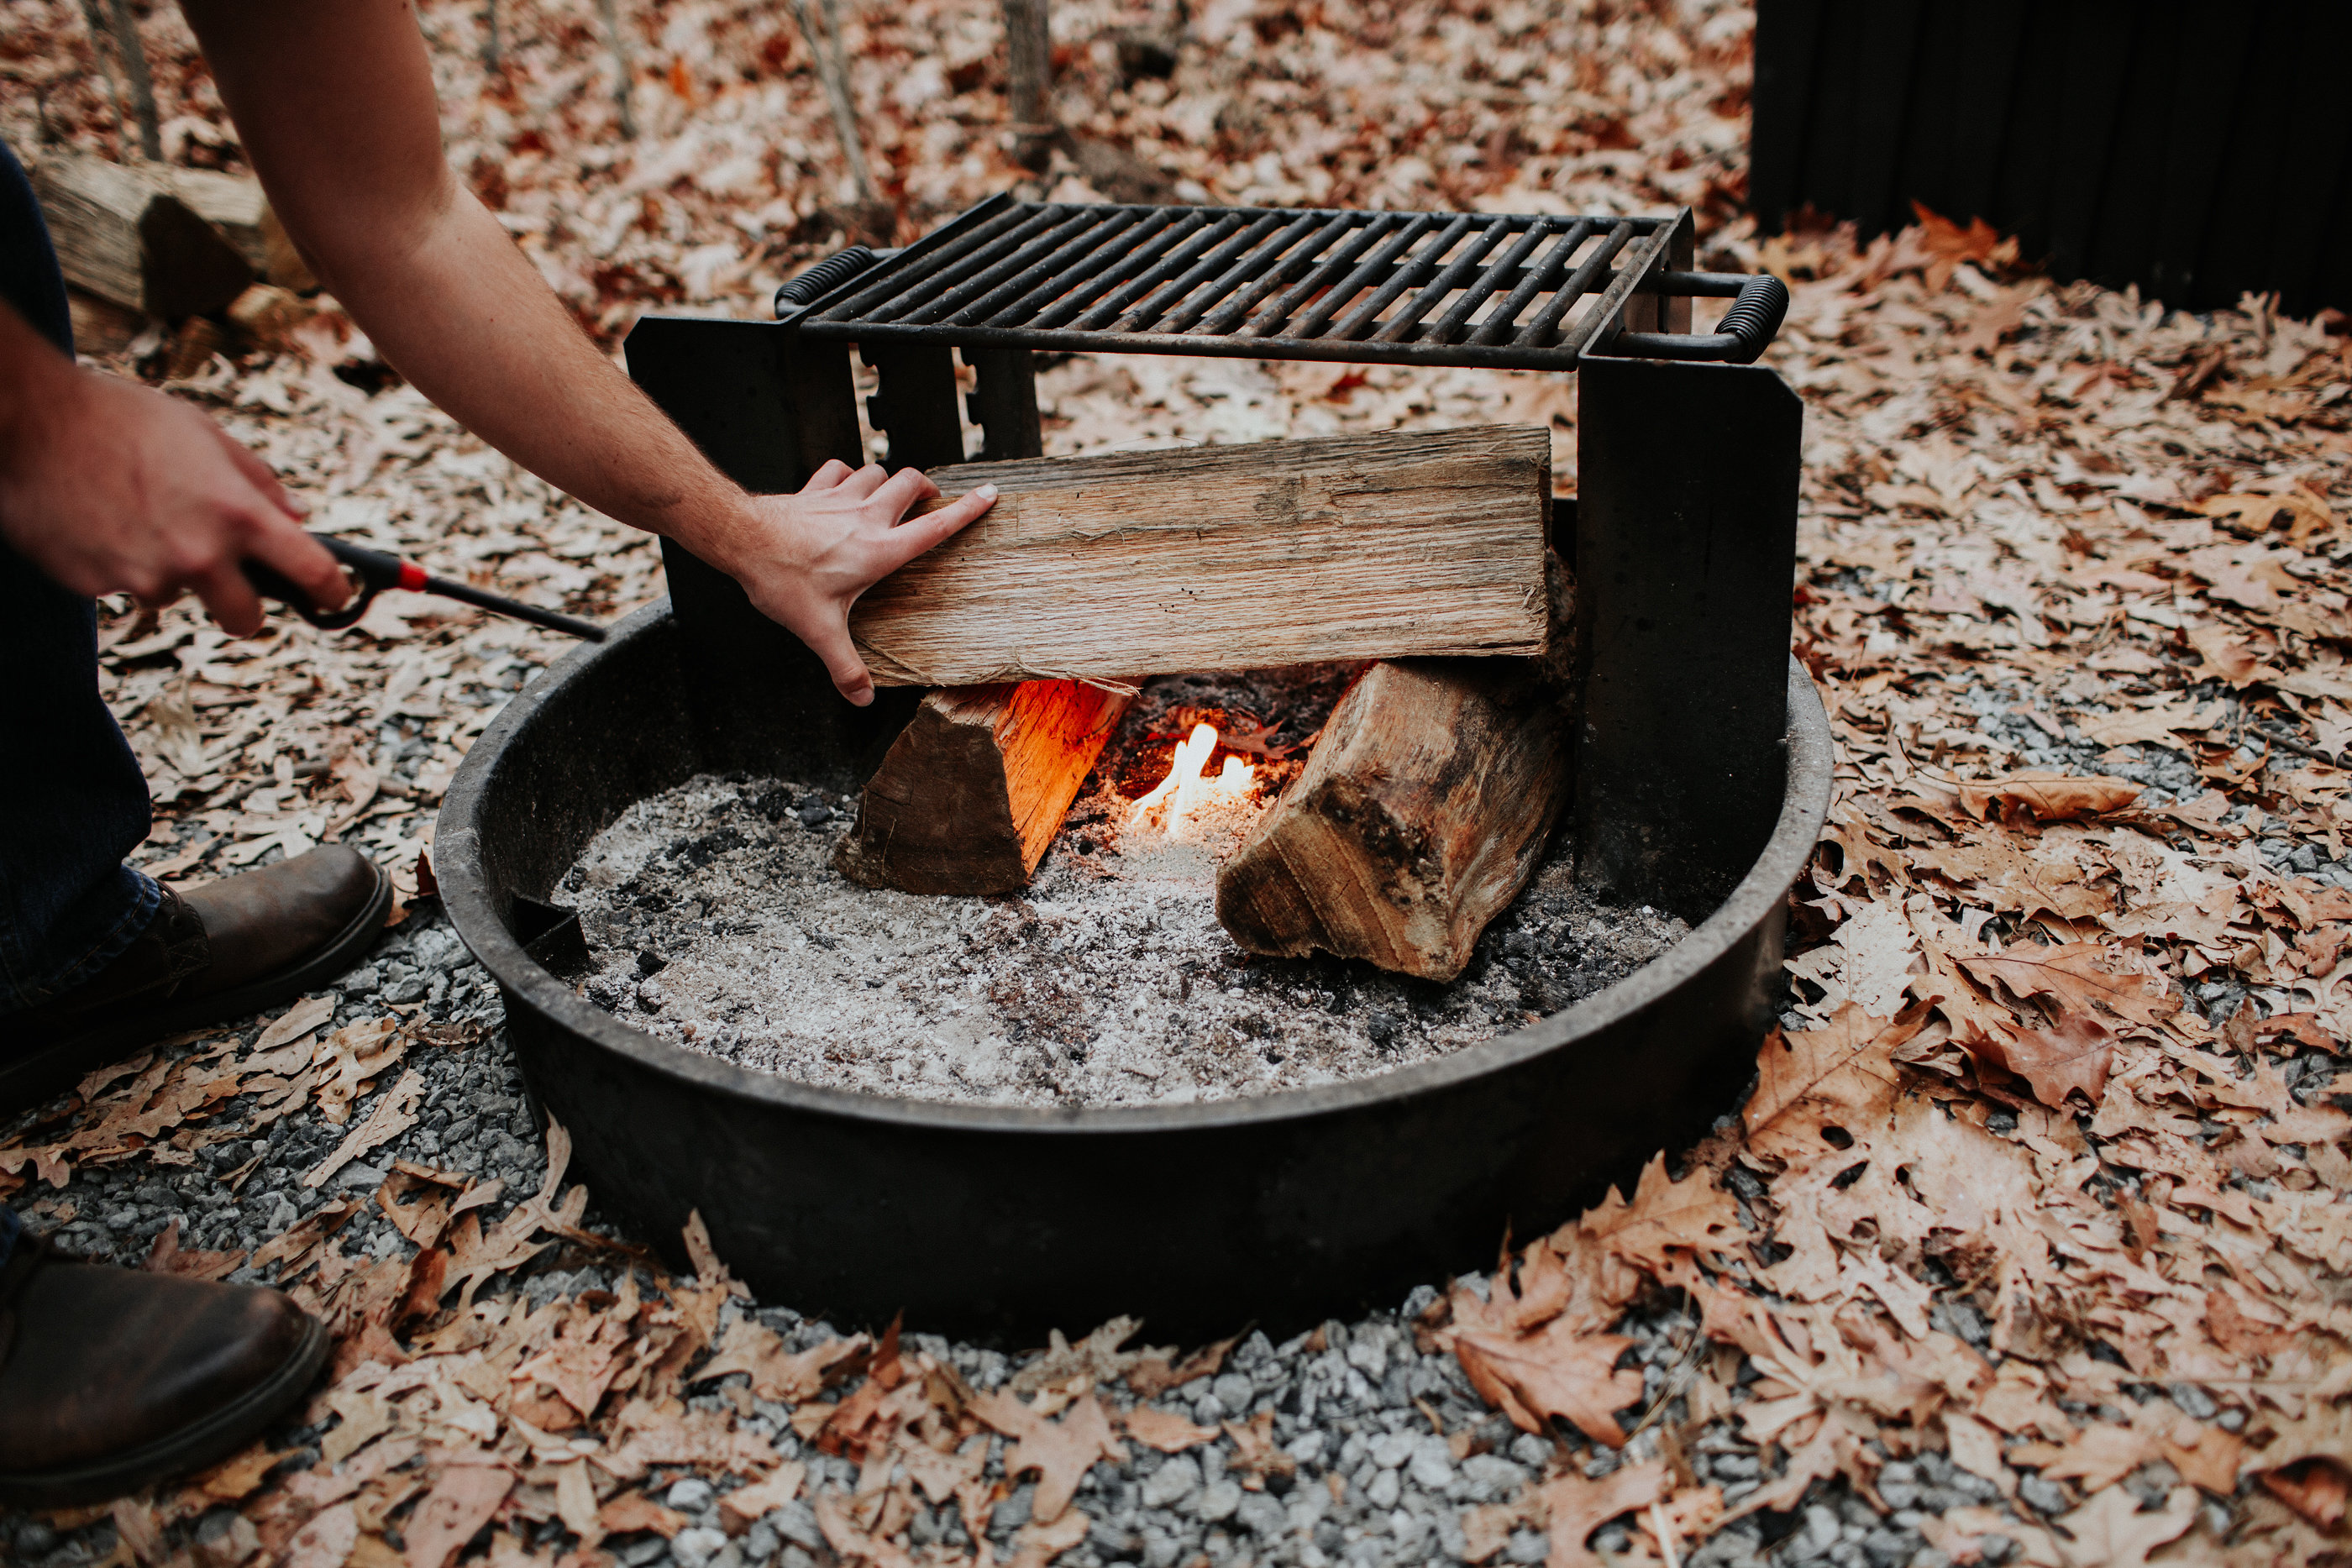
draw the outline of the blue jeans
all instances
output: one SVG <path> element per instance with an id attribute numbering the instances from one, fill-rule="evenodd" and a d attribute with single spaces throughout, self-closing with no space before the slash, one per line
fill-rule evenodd
<path id="1" fill-rule="evenodd" d="M 91 977 L 125 950 L 153 918 L 161 894 L 153 882 L 122 863 L 152 825 L 149 794 L 137 760 L 99 691 L 94 602 L 67 590 L 0 542 L 0 1045 L 5 1045 L 5 1016 L 52 998 Z M 0 144 L 0 298 L 69 353 L 70 326 L 62 278 L 29 183 L 9 149 Z"/>

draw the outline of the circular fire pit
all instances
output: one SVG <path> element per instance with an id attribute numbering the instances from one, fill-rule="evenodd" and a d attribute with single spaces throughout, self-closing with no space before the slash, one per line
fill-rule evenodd
<path id="1" fill-rule="evenodd" d="M 511 1042 L 531 1093 L 572 1135 L 575 1167 L 606 1213 L 636 1237 L 673 1250 L 689 1213 L 698 1209 L 721 1256 L 761 1293 L 852 1322 L 878 1322 L 901 1310 L 926 1329 L 1040 1341 L 1048 1326 L 1078 1331 L 1122 1312 L 1144 1316 L 1157 1337 L 1300 1326 L 1489 1260 L 1507 1225 L 1523 1236 L 1558 1223 L 1658 1149 L 1690 1141 L 1729 1107 L 1745 1082 L 1777 988 L 1787 893 L 1812 848 L 1831 796 L 1831 744 L 1820 699 L 1791 663 L 1785 784 L 1769 841 L 1744 847 L 1742 864 L 1690 866 L 1690 882 L 1733 888 L 1686 939 L 1622 982 L 1517 1032 L 1370 1080 L 1206 1103 L 1064 1111 L 926 1103 L 813 1087 L 697 1054 L 636 1030 L 583 998 L 562 976 L 580 956 L 578 932 L 547 901 L 586 842 L 630 803 L 701 773 L 747 766 L 742 742 L 696 720 L 682 696 L 692 666 L 666 601 L 630 617 L 604 645 L 579 649 L 509 704 L 467 755 L 441 815 L 434 858 L 458 933 L 502 987 Z M 904 701 L 887 693 L 872 722 L 827 717 L 760 737 L 772 762 L 855 789 Z M 1708 810 L 1706 777 L 1687 781 L 1693 809 Z"/>

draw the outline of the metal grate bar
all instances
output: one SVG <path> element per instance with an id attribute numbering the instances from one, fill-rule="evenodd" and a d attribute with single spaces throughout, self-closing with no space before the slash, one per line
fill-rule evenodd
<path id="1" fill-rule="evenodd" d="M 1412 217 L 1369 259 L 1355 268 L 1339 284 L 1333 286 L 1291 331 L 1281 335 L 1299 339 L 1320 339 L 1331 318 L 1373 279 L 1392 267 L 1405 252 L 1438 222 L 1434 214 L 1423 214 Z"/>
<path id="2" fill-rule="evenodd" d="M 1189 331 L 1209 313 L 1253 279 L 1277 275 L 1281 257 L 1310 230 L 1318 226 L 1316 214 L 1302 214 L 1281 232 L 1236 260 L 1207 287 L 1197 292 L 1190 301 L 1171 313 L 1162 323 L 1161 330 Z"/>
<path id="3" fill-rule="evenodd" d="M 1197 330 L 1210 335 L 1234 332 L 1267 295 L 1318 267 L 1318 258 L 1356 222 L 1357 214 L 1338 214 L 1276 265 L 1270 267 L 1253 286 L 1224 303 L 1200 323 Z"/>
<path id="4" fill-rule="evenodd" d="M 1257 336 L 1272 336 L 1301 304 L 1314 298 L 1360 260 L 1365 252 L 1405 220 L 1396 214 L 1378 214 L 1361 225 L 1360 232 L 1340 251 L 1316 267 L 1256 315 L 1245 329 Z M 1342 214 L 1344 220 L 1354 215 Z"/>
<path id="5" fill-rule="evenodd" d="M 1620 221 L 1594 248 L 1592 252 L 1559 287 L 1528 327 L 1517 335 L 1517 341 L 1548 347 L 1555 339 L 1559 322 L 1585 294 L 1595 278 L 1635 235 L 1631 222 Z"/>
<path id="6" fill-rule="evenodd" d="M 1075 324 L 1084 329 L 1100 329 L 1118 320 L 1129 305 L 1188 266 L 1221 236 L 1244 222 L 1239 214 L 1214 214 L 1205 210 L 1197 214 L 1201 221 L 1197 225 L 1188 225 L 1181 243 L 1078 318 Z"/>
<path id="7" fill-rule="evenodd" d="M 1208 224 L 1208 214 L 1197 209 L 1183 213 L 1129 257 L 1113 259 L 1118 263 L 1084 287 L 1042 311 L 1034 324 L 1040 329 L 1055 329 L 1070 321 L 1107 295 L 1129 283 L 1133 269 L 1152 267 L 1161 256 Z"/>
<path id="8" fill-rule="evenodd" d="M 1066 304 L 1071 311 L 1080 308 L 1096 295 L 1118 282 L 1117 264 L 1139 254 L 1139 242 L 1151 243 L 1158 235 L 1181 220 L 1181 209 L 1165 208 L 1141 214 L 1139 222 L 1109 228 L 1090 251 L 1079 260 L 997 311 L 985 324 L 994 326 L 1016 326 L 1034 319 L 1043 323 L 1051 310 Z"/>
<path id="9" fill-rule="evenodd" d="M 1181 275 L 1161 285 L 1129 310 L 1121 319 L 1121 328 L 1132 330 L 1152 330 L 1164 312 L 1242 253 L 1265 237 L 1279 222 L 1279 214 L 1268 212 L 1215 247 Z"/>
<path id="10" fill-rule="evenodd" d="M 1566 271 L 1567 263 L 1597 226 L 1590 218 L 1580 218 L 1552 245 L 1540 263 L 1529 265 L 1510 294 L 1471 335 L 1471 341 L 1491 344 L 1505 340 L 1519 315 L 1545 287 L 1558 287 Z"/>
<path id="11" fill-rule="evenodd" d="M 1512 232 L 1510 222 L 1507 218 L 1492 222 L 1431 280 L 1396 312 L 1376 336 L 1376 340 L 1394 342 L 1412 340 L 1418 322 L 1448 295 L 1460 288 L 1482 258 Z"/>
<path id="12" fill-rule="evenodd" d="M 994 279 L 992 286 L 976 298 L 969 298 L 946 317 L 933 315 L 928 318 L 963 325 L 988 319 L 1013 300 L 1035 290 L 1039 273 L 1057 275 L 1100 246 L 1107 234 L 1118 238 L 1133 226 L 1133 215 L 1122 212 L 1105 224 L 1082 212 L 1070 222 L 1054 230 L 1043 243 L 1059 242 L 1051 252 L 1029 262 L 1016 256 L 990 270 L 983 279 Z"/>
<path id="13" fill-rule="evenodd" d="M 1363 337 L 1381 312 L 1416 281 L 1417 267 L 1399 264 L 1390 277 L 1365 301 L 1339 320 L 1331 329 L 1333 336 L 1352 340 Z M 1454 217 L 1432 243 L 1417 251 L 1414 260 L 1423 266 L 1444 255 L 1472 226 L 1474 220 L 1465 214 Z"/>
<path id="14" fill-rule="evenodd" d="M 982 299 L 1009 280 L 1017 287 L 1023 275 L 1032 271 L 1062 245 L 1096 225 L 1094 217 L 1082 210 L 1069 214 L 1042 234 L 1034 234 L 957 286 L 934 294 L 904 318 L 910 321 L 926 324 L 946 322 L 968 304 Z"/>
<path id="15" fill-rule="evenodd" d="M 824 312 L 828 318 L 894 317 L 901 302 L 943 284 L 952 284 L 1005 247 L 1018 245 L 1023 237 L 1053 223 L 1053 211 L 1015 206 L 924 260 L 925 266 L 915 267 L 889 267 L 877 282 Z"/>
<path id="16" fill-rule="evenodd" d="M 1423 336 L 1425 340 L 1449 344 L 1460 341 L 1475 312 L 1510 279 L 1554 226 L 1552 219 L 1539 216 L 1513 241 L 1498 260 L 1488 267 L 1475 282 L 1465 288 L 1461 297 Z"/>

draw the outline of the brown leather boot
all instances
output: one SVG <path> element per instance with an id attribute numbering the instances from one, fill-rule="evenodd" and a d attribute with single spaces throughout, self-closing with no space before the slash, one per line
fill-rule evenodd
<path id="1" fill-rule="evenodd" d="M 347 846 L 328 846 L 262 869 L 227 877 L 180 894 L 164 888 L 162 905 L 138 941 L 98 975 L 62 996 L 24 1012 L 0 1016 L 0 1115 L 34 1104 L 70 1085 L 89 1071 L 166 1036 L 256 1012 L 317 988 L 349 968 L 367 950 L 389 912 L 392 889 L 384 872 Z"/>
<path id="2" fill-rule="evenodd" d="M 302 1396 L 326 1360 L 331 1343 L 325 1328 L 277 1291 L 60 1260 L 31 1235 L 24 1235 L 0 1274 L 0 1505 L 48 1509 L 90 1503 L 132 1493 L 155 1481 L 215 1463 L 238 1450 Z"/>

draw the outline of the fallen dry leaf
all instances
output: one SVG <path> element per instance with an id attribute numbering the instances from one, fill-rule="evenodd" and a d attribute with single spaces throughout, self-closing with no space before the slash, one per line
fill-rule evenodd
<path id="1" fill-rule="evenodd" d="M 2324 1531 L 2334 1531 L 2345 1521 L 2348 1494 L 2352 1494 L 2352 1472 L 2347 1467 L 2352 1460 L 2339 1458 L 2313 1458 L 2262 1473 L 2261 1479 L 2265 1490 Z"/>
<path id="2" fill-rule="evenodd" d="M 1540 1490 L 1543 1507 L 1549 1522 L 1550 1551 L 1546 1568 L 1605 1568 L 1605 1560 L 1587 1548 L 1587 1538 L 1610 1521 L 1659 1500 L 1671 1487 L 1671 1472 L 1663 1461 L 1654 1460 L 1621 1469 L 1595 1481 L 1571 1472 L 1545 1482 Z"/>
<path id="3" fill-rule="evenodd" d="M 2059 1548 L 2074 1568 L 2138 1568 L 2148 1562 L 2149 1552 L 2184 1534 L 2195 1521 L 2198 1495 L 2193 1488 L 2180 1487 L 2170 1493 L 2162 1511 L 2143 1511 L 2138 1498 L 2119 1486 L 2108 1486 L 2060 1521 L 2071 1536 Z"/>
<path id="4" fill-rule="evenodd" d="M 2087 1106 L 2096 1107 L 2104 1095 L 2116 1051 L 2115 1035 L 2106 1026 L 2084 1013 L 2069 1013 L 2053 1030 L 2000 1029 L 1989 1033 L 1978 1029 L 1964 1030 L 1954 1038 L 1977 1061 L 2026 1080 L 2037 1100 L 2054 1108 L 2063 1106 L 2069 1092 L 2079 1092 Z"/>
<path id="5" fill-rule="evenodd" d="M 1120 1417 L 1120 1425 L 1127 1435 L 1148 1447 L 1164 1453 L 1175 1453 L 1216 1438 L 1216 1429 L 1202 1427 L 1181 1416 L 1149 1406 L 1139 1406 Z"/>
<path id="6" fill-rule="evenodd" d="M 2093 943 L 2069 943 L 2043 948 L 2020 944 L 1990 956 L 1961 958 L 1962 967 L 1980 979 L 1998 979 L 2019 997 L 2052 996 L 2071 1011 L 2087 1012 L 2095 1005 L 2129 1022 L 2151 1027 L 2176 1013 L 2180 1006 L 2169 987 L 2121 950 Z"/>
<path id="7" fill-rule="evenodd" d="M 2010 820 L 2048 822 L 2073 821 L 2120 810 L 2137 801 L 2144 787 L 2118 779 L 2097 777 L 2078 778 L 2047 774 L 2021 773 L 1983 782 L 1962 782 L 1956 787 L 1958 802 L 1977 821 L 1985 821 L 1989 813 Z"/>
<path id="8" fill-rule="evenodd" d="M 488 1522 L 515 1483 L 512 1472 L 497 1465 L 465 1464 L 446 1469 L 411 1514 L 403 1532 L 406 1543 L 404 1559 L 408 1568 L 443 1568 L 478 1530 Z"/>

